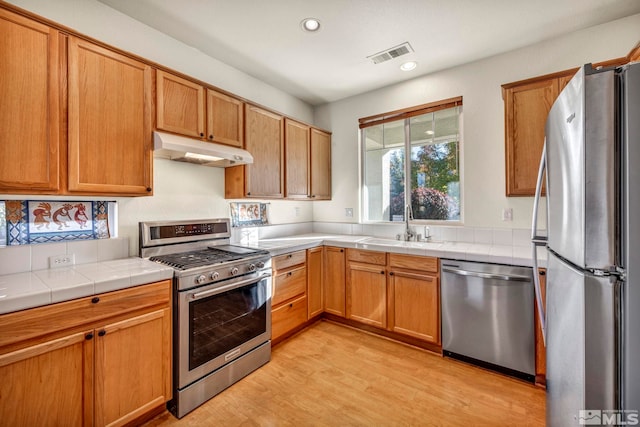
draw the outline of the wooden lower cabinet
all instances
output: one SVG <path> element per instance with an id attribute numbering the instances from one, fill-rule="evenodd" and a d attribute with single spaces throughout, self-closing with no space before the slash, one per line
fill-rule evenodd
<path id="1" fill-rule="evenodd" d="M 317 247 L 307 250 L 307 259 L 306 263 L 307 267 L 307 290 L 308 318 L 310 319 L 321 314 L 324 310 L 323 297 L 323 247 Z"/>
<path id="2" fill-rule="evenodd" d="M 324 296 L 324 311 L 337 316 L 345 317 L 345 281 L 346 253 L 344 248 L 326 246 L 324 249 L 323 290 Z"/>
<path id="3" fill-rule="evenodd" d="M 440 344 L 440 321 L 438 277 L 420 272 L 412 271 L 393 270 L 389 272 L 390 294 L 389 328 L 393 331 L 407 335 L 436 344 Z"/>
<path id="4" fill-rule="evenodd" d="M 387 328 L 387 286 L 385 265 L 371 264 L 349 261 L 347 275 L 347 293 L 346 316 L 347 318 L 381 328 Z M 348 249 L 348 259 L 360 258 L 365 251 Z"/>
<path id="5" fill-rule="evenodd" d="M 91 387 L 93 372 L 92 366 L 93 342 L 84 338 L 90 331 L 74 333 L 55 339 L 42 342 L 16 351 L 0 355 L 0 418 L 4 426 L 73 426 L 92 425 L 92 410 Z"/>
<path id="6" fill-rule="evenodd" d="M 277 341 L 303 324 L 307 321 L 307 268 L 306 263 L 307 255 L 306 250 L 302 250 L 273 257 L 272 263 L 274 272 L 273 277 L 272 307 L 271 316 L 272 329 L 271 337 L 273 341 Z"/>
<path id="7" fill-rule="evenodd" d="M 275 340 L 283 336 L 287 333 L 306 322 L 307 318 L 307 296 L 303 295 L 293 300 L 283 304 L 272 310 L 272 339 Z"/>
<path id="8" fill-rule="evenodd" d="M 164 403 L 171 394 L 170 385 L 170 354 L 171 318 L 170 309 L 165 308 L 108 325 L 97 331 L 95 354 L 95 426 L 122 425 L 132 421 Z"/>
<path id="9" fill-rule="evenodd" d="M 0 417 L 2 425 L 21 426 L 119 426 L 129 423 L 159 407 L 171 398 L 171 280 L 151 284 L 8 314 L 0 316 L 0 379 Z"/>

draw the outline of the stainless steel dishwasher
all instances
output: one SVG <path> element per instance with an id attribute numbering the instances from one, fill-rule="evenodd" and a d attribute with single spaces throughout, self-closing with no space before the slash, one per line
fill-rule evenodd
<path id="1" fill-rule="evenodd" d="M 531 268 L 441 259 L 441 299 L 443 352 L 445 356 L 453 357 L 506 373 L 533 382 L 535 375 L 534 320 L 534 305 L 533 272 Z"/>

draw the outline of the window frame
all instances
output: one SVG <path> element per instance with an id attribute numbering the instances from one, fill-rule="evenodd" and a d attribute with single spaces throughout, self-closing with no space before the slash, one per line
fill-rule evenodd
<path id="1" fill-rule="evenodd" d="M 368 212 L 367 195 L 364 187 L 366 180 L 367 165 L 366 158 L 367 153 L 364 128 L 392 122 L 403 121 L 402 125 L 404 129 L 404 143 L 403 148 L 405 153 L 404 170 L 404 191 L 405 203 L 411 198 L 411 151 L 412 147 L 410 131 L 410 118 L 451 108 L 459 107 L 458 118 L 458 143 L 459 159 L 458 163 L 460 188 L 460 212 L 459 219 L 453 220 L 416 219 L 410 216 L 409 221 L 426 225 L 463 225 L 465 205 L 464 198 L 464 188 L 463 111 L 462 96 L 438 101 L 366 117 L 359 119 L 360 178 L 359 188 L 360 192 L 360 222 L 367 224 L 397 224 L 402 222 L 389 220 L 368 220 Z"/>

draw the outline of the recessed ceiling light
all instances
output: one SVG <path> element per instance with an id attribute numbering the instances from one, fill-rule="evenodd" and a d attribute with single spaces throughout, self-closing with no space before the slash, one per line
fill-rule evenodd
<path id="1" fill-rule="evenodd" d="M 406 71 L 410 71 L 416 68 L 417 66 L 417 62 L 413 61 L 410 61 L 403 63 L 400 67 L 401 70 Z"/>
<path id="2" fill-rule="evenodd" d="M 301 26 L 305 31 L 310 32 L 315 32 L 319 30 L 320 28 L 320 22 L 318 19 L 314 18 L 306 18 L 301 22 Z"/>

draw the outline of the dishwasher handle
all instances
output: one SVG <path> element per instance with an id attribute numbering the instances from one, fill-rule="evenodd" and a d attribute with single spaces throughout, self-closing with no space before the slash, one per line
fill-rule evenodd
<path id="1" fill-rule="evenodd" d="M 527 276 L 509 274 L 489 273 L 465 270 L 448 266 L 443 265 L 442 270 L 448 272 L 455 274 L 464 276 L 477 277 L 487 279 L 491 279 L 507 281 L 514 281 L 531 282 L 533 277 Z"/>

